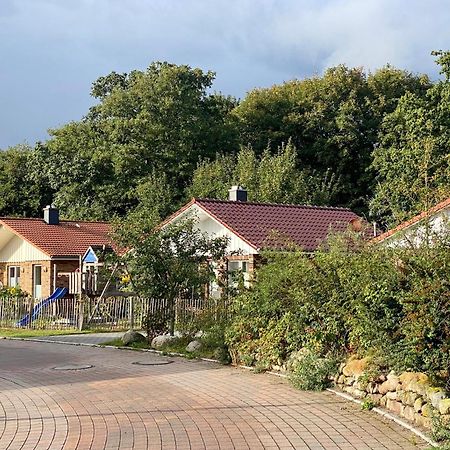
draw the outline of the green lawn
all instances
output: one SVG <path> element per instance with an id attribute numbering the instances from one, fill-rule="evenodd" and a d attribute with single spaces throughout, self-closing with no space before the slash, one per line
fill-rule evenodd
<path id="1" fill-rule="evenodd" d="M 19 328 L 15 329 L 9 328 L 0 328 L 0 337 L 10 337 L 23 338 L 47 336 L 56 335 L 84 334 L 98 332 L 98 330 L 86 330 L 80 331 L 76 329 L 60 330 L 36 329 L 31 329 Z"/>

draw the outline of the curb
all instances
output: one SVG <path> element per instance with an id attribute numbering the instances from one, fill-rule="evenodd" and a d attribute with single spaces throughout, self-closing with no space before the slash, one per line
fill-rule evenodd
<path id="1" fill-rule="evenodd" d="M 81 346 L 97 348 L 108 348 L 112 349 L 145 352 L 156 354 L 163 356 L 181 357 L 185 359 L 188 359 L 185 354 L 174 352 L 165 352 L 154 349 L 145 349 L 122 347 L 108 345 L 72 342 L 57 341 L 46 339 L 30 338 L 0 337 L 0 339 L 26 341 L 77 346 Z M 380 408 L 376 407 L 370 410 L 385 418 L 396 423 L 414 434 L 433 447 L 438 447 L 440 445 L 425 435 L 425 434 L 408 423 Z M 347 394 L 331 388 L 327 388 L 326 391 L 352 402 L 361 405 L 362 401 Z M 289 377 L 285 374 L 268 370 L 266 373 L 270 375 L 286 379 Z M 207 358 L 192 358 L 202 361 L 221 364 L 218 360 Z M 243 369 L 254 372 L 254 367 L 241 365 L 239 366 L 233 366 Z"/>

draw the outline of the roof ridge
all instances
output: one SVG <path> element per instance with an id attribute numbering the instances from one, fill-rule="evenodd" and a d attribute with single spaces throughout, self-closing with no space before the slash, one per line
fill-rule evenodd
<path id="1" fill-rule="evenodd" d="M 65 219 L 60 219 L 60 224 L 61 222 L 66 223 L 79 223 L 106 224 L 110 224 L 110 222 L 108 221 L 79 220 Z M 34 217 L 18 217 L 4 216 L 0 216 L 0 220 L 20 220 L 27 221 L 25 220 L 39 221 L 44 222 L 44 218 Z"/>
<path id="2" fill-rule="evenodd" d="M 219 199 L 199 198 L 194 198 L 195 202 L 210 202 L 214 203 L 237 204 L 243 204 L 261 206 L 276 206 L 297 208 L 320 209 L 327 210 L 331 210 L 346 211 L 353 212 L 350 208 L 342 207 L 329 206 L 309 205 L 303 204 L 281 203 L 263 202 L 245 201 L 223 200 Z"/>

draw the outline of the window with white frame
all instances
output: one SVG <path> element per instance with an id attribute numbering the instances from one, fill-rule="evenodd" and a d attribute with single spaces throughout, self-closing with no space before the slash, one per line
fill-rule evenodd
<path id="1" fill-rule="evenodd" d="M 228 260 L 228 278 L 230 286 L 237 287 L 237 278 L 238 272 L 242 274 L 245 287 L 249 287 L 249 280 L 248 261 L 244 260 Z"/>
<path id="2" fill-rule="evenodd" d="M 16 287 L 20 285 L 20 266 L 9 266 L 8 273 L 8 283 L 9 287 Z"/>

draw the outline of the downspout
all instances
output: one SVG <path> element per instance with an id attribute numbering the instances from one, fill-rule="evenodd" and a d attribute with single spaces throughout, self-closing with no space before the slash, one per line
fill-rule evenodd
<path id="1" fill-rule="evenodd" d="M 57 265 L 55 261 L 53 264 L 53 288 L 54 289 L 50 290 L 50 294 L 56 290 L 57 271 Z"/>

